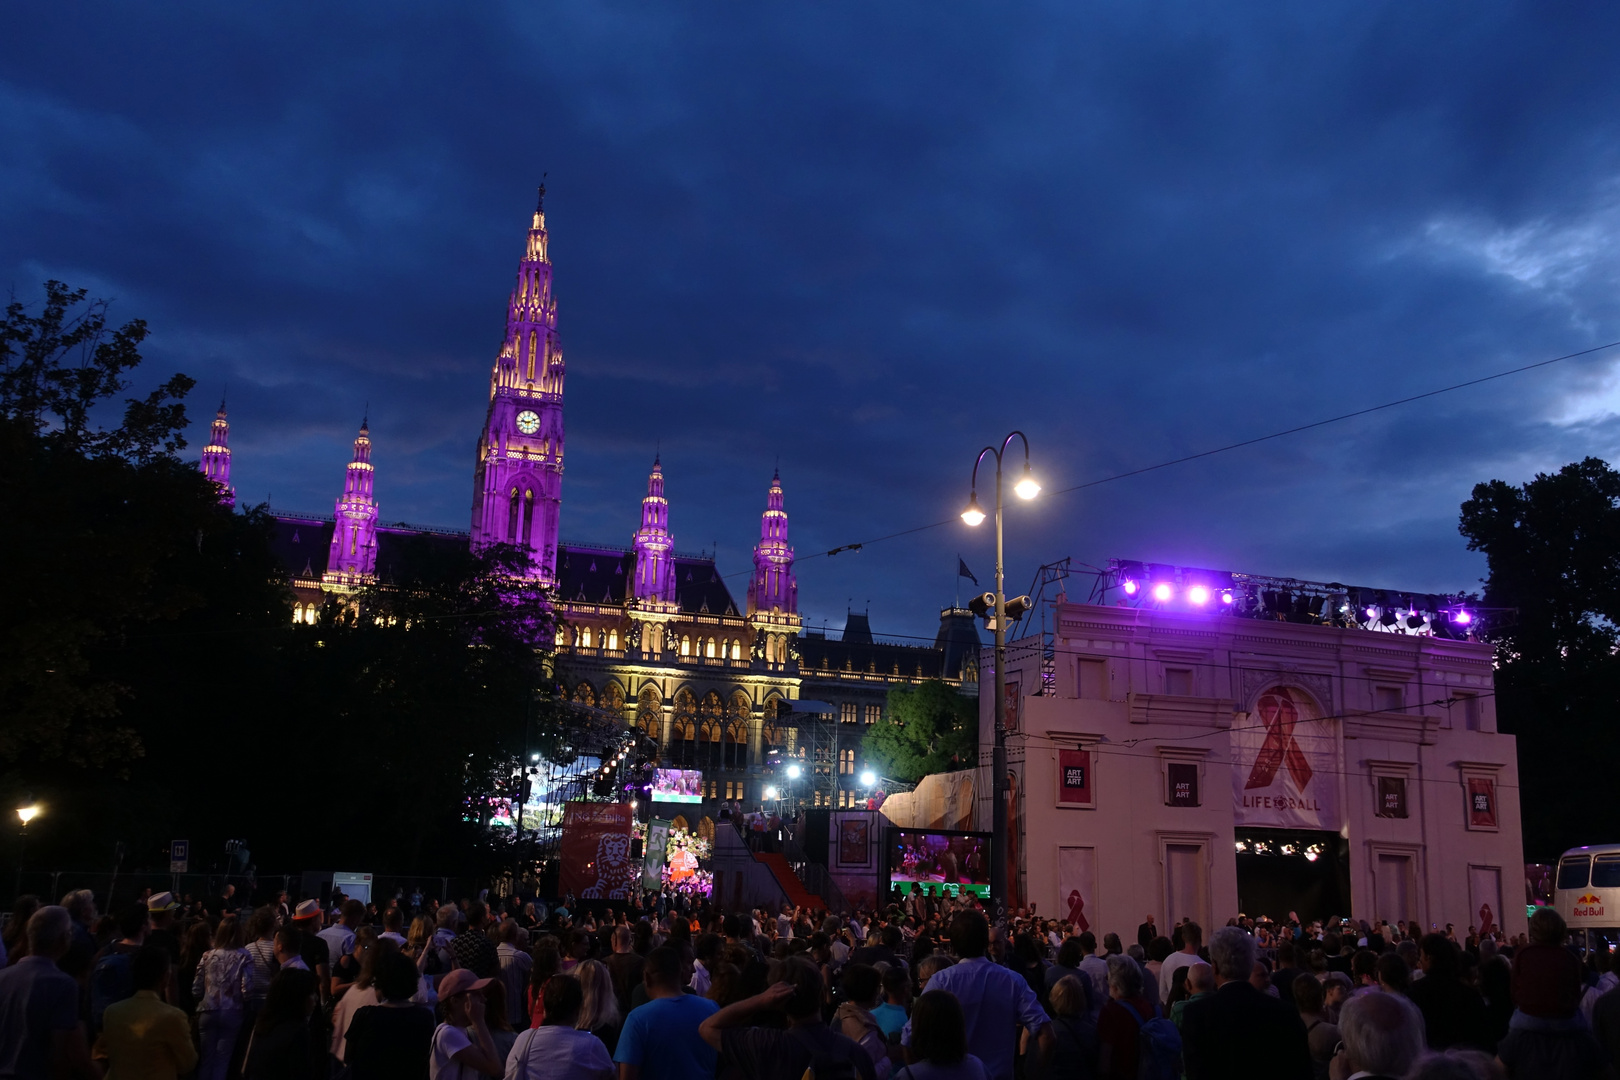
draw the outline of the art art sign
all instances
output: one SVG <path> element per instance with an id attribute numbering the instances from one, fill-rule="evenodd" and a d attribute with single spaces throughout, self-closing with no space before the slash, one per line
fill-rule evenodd
<path id="1" fill-rule="evenodd" d="M 1406 787 L 1406 778 L 1382 776 L 1377 778 L 1378 805 L 1376 811 L 1376 816 L 1388 818 L 1408 818 Z"/>
<path id="2" fill-rule="evenodd" d="M 1494 780 L 1484 777 L 1469 777 L 1466 782 L 1468 805 L 1468 815 L 1469 827 L 1473 829 L 1497 829 L 1497 815 L 1494 791 Z"/>
<path id="3" fill-rule="evenodd" d="M 1167 804 L 1171 806 L 1184 807 L 1195 807 L 1199 805 L 1198 784 L 1198 765 L 1194 763 L 1173 762 L 1167 766 L 1168 795 Z"/>
<path id="4" fill-rule="evenodd" d="M 640 881 L 642 867 L 630 857 L 633 817 L 633 809 L 628 803 L 599 803 L 572 801 L 565 803 L 560 850 L 561 864 L 560 884 L 563 891 L 582 899 L 631 899 Z"/>
<path id="5" fill-rule="evenodd" d="M 1093 804 L 1091 754 L 1089 750 L 1065 749 L 1058 752 L 1058 803 L 1070 805 L 1089 805 Z"/>
<path id="6" fill-rule="evenodd" d="M 1232 726 L 1231 738 L 1236 825 L 1337 831 L 1341 825 L 1337 793 L 1338 749 L 1332 722 L 1321 718 L 1313 705 L 1300 691 L 1276 685 L 1260 695 L 1248 717 Z"/>

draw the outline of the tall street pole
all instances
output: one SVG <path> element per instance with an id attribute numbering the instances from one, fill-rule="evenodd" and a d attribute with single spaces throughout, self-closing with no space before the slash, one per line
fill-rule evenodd
<path id="1" fill-rule="evenodd" d="M 994 650 L 995 685 L 992 770 L 993 774 L 993 853 L 991 886 L 994 899 L 995 923 L 1004 922 L 1008 897 L 1008 851 L 1007 762 L 1005 719 L 1005 622 L 1002 455 L 997 453 L 995 492 L 995 530 L 996 536 Z"/>

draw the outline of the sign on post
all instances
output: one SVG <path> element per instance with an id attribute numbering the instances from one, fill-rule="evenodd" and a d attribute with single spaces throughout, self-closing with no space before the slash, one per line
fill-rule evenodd
<path id="1" fill-rule="evenodd" d="M 183 874 L 188 873 L 189 857 L 189 840 L 172 840 L 171 845 L 170 874 Z"/>

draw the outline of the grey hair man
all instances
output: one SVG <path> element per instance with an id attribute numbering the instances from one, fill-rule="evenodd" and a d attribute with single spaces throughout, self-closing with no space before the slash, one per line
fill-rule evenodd
<path id="1" fill-rule="evenodd" d="M 1187 1078 L 1194 1080 L 1235 1075 L 1233 1070 L 1240 1067 L 1243 1075 L 1306 1079 L 1312 1076 L 1305 1029 L 1297 1011 L 1282 1001 L 1260 991 L 1250 981 L 1258 949 L 1256 940 L 1242 927 L 1231 926 L 1218 929 L 1208 944 L 1216 992 L 1186 1006 L 1182 1021 L 1183 1059 Z"/>
<path id="2" fill-rule="evenodd" d="M 1378 1076 L 1404 1076 L 1425 1051 L 1425 1030 L 1422 1014 L 1404 995 L 1388 993 L 1366 993 L 1354 997 L 1346 1003 L 1341 1011 L 1339 1022 L 1343 1062 L 1334 1070 L 1345 1077 L 1362 1073 Z"/>
<path id="3" fill-rule="evenodd" d="M 8 1075 L 98 1077 L 79 1018 L 79 984 L 58 968 L 58 961 L 68 953 L 73 939 L 73 919 L 66 908 L 49 904 L 36 910 L 26 925 L 27 954 L 0 972 L 0 1064 Z"/>

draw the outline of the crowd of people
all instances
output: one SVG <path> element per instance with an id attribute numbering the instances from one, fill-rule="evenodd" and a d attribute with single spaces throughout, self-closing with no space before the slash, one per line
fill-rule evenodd
<path id="1" fill-rule="evenodd" d="M 102 916 L 90 892 L 71 892 L 59 906 L 21 897 L 0 938 L 0 1076 L 292 1080 L 1103 1080 L 1239 1078 L 1477 1080 L 1615 1077 L 1620 1066 L 1620 978 L 1605 950 L 1579 955 L 1555 911 L 1538 910 L 1521 940 L 1341 921 L 1272 924 L 1237 918 L 1210 934 L 1188 919 L 1162 934 L 1149 916 L 1132 943 L 1022 911 L 994 927 L 975 898 L 911 900 L 877 911 L 724 911 L 707 901 L 659 894 L 624 909 L 512 898 L 439 904 L 415 894 L 374 905 L 340 898 L 246 906 L 228 889 L 208 903 L 184 903 L 163 892 Z"/>

